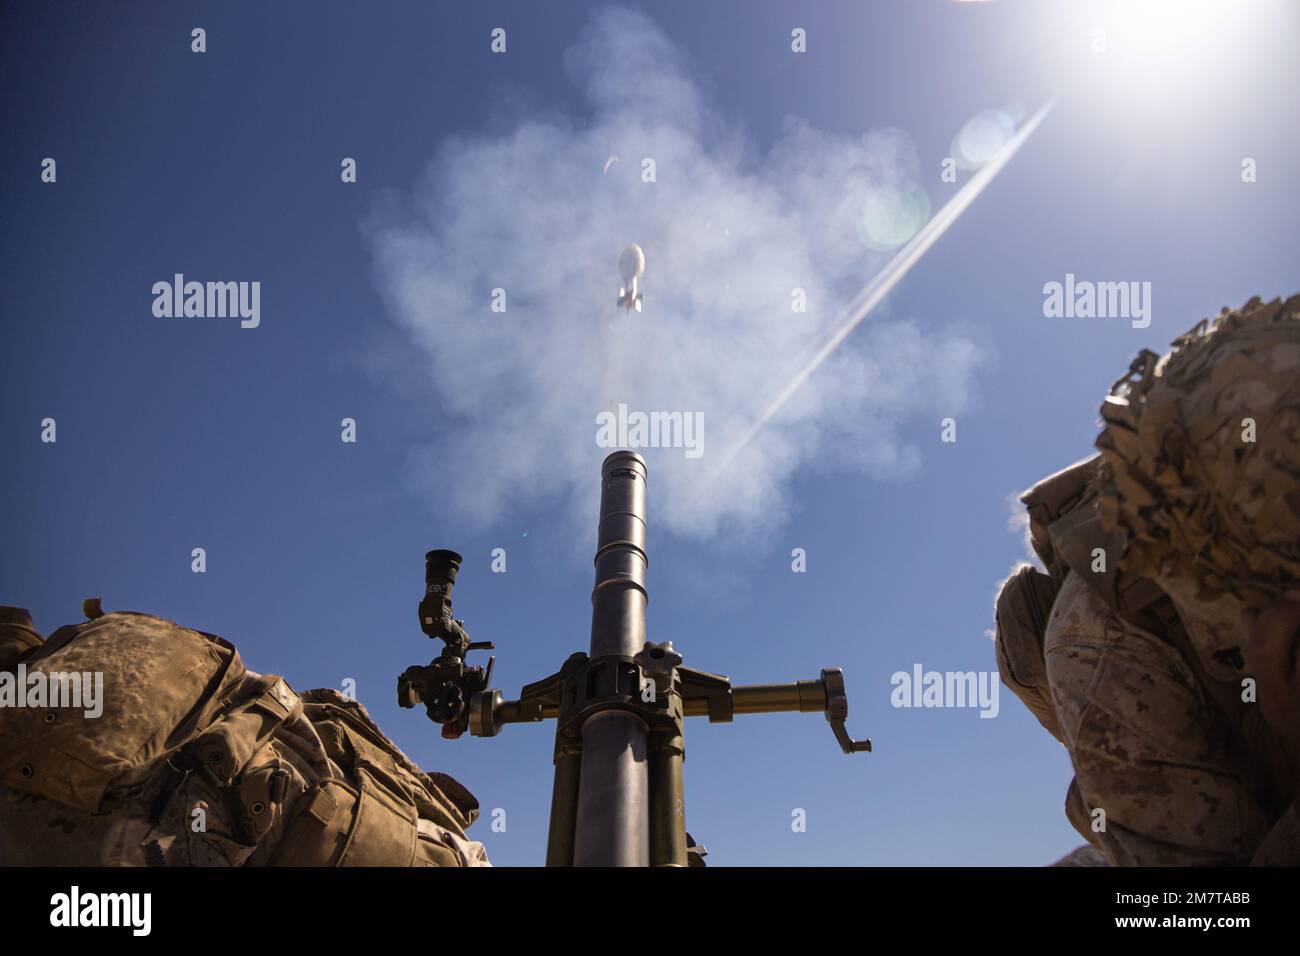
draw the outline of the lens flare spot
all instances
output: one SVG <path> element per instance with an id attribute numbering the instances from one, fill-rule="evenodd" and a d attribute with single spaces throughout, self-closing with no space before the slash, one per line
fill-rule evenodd
<path id="1" fill-rule="evenodd" d="M 861 219 L 858 225 L 858 237 L 870 250 L 883 252 L 894 250 L 909 241 L 930 218 L 930 201 L 926 191 L 915 185 L 885 187 L 873 190 L 865 202 Z"/>
<path id="2" fill-rule="evenodd" d="M 964 124 L 952 143 L 951 153 L 959 168 L 970 170 L 977 169 L 988 163 L 1009 143 L 1014 139 L 1016 132 L 1016 117 L 1012 111 L 1000 108 L 980 111 Z"/>

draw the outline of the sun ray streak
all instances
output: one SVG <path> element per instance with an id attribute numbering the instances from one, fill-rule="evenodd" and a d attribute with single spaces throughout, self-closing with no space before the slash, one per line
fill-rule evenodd
<path id="1" fill-rule="evenodd" d="M 833 334 L 802 368 L 777 394 L 758 418 L 724 456 L 712 475 L 713 480 L 720 477 L 740 453 L 771 420 L 811 374 L 823 363 L 873 309 L 904 277 L 916 263 L 973 202 L 1034 132 L 1056 103 L 1054 99 L 1043 105 L 1009 143 L 987 164 L 981 167 L 970 179 L 908 243 L 873 277 L 845 308 L 844 317 Z M 701 487 L 709 487 L 714 483 L 710 480 Z"/>

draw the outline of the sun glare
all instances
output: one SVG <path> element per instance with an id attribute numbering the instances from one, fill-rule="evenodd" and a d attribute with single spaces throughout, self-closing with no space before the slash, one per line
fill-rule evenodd
<path id="1" fill-rule="evenodd" d="M 1212 83 L 1216 75 L 1230 64 L 1238 64 L 1247 53 L 1241 42 L 1248 28 L 1258 30 L 1263 22 L 1280 19 L 1277 4 L 1266 0 L 1227 2 L 1220 0 L 1125 0 L 1100 7 L 1090 38 L 1092 53 L 1097 55 L 1097 63 L 1122 83 L 1128 95 L 1145 98 Z"/>

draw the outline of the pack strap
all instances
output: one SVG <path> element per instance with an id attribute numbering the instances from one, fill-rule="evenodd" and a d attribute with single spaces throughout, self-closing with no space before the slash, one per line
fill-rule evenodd
<path id="1" fill-rule="evenodd" d="M 265 745 L 280 727 L 302 713 L 302 702 L 282 678 L 274 675 L 265 675 L 257 678 L 250 698 L 224 714 L 183 749 L 199 763 L 219 787 L 230 787 L 253 755 Z"/>

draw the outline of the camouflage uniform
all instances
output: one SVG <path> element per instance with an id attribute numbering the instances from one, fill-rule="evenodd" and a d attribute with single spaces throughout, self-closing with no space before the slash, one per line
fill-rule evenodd
<path id="1" fill-rule="evenodd" d="M 41 640 L 25 611 L 0 607 L 0 676 L 102 673 L 104 705 L 98 717 L 72 707 L 30 706 L 0 708 L 0 861 L 13 865 L 147 865 L 192 866 L 326 865 L 487 866 L 484 849 L 464 834 L 479 812 L 473 796 L 449 776 L 423 773 L 378 729 L 360 704 L 328 689 L 296 694 L 282 678 L 247 671 L 234 648 L 222 639 L 144 614 L 89 612 L 94 619 Z"/>
<path id="2" fill-rule="evenodd" d="M 1125 620 L 1072 572 L 1061 587 L 1045 633 L 1045 661 L 1053 702 L 1090 820 L 1098 823 L 1093 839 L 1116 865 L 1216 865 L 1248 863 L 1272 823 L 1243 775 L 1225 718 L 1177 648 L 1165 638 Z"/>
<path id="3" fill-rule="evenodd" d="M 1030 540 L 1048 573 L 1025 569 L 1008 580 L 999 596 L 997 647 L 1003 680 L 1070 751 L 1076 774 L 1067 801 L 1067 816 L 1081 833 L 1119 865 L 1300 863 L 1300 818 L 1295 807 L 1297 758 L 1296 694 L 1279 672 L 1284 648 L 1254 655 L 1268 667 L 1256 674 L 1245 657 L 1256 612 L 1300 586 L 1300 298 L 1263 304 L 1257 299 L 1182 337 L 1164 360 L 1144 351 L 1103 407 L 1102 455 L 1047 478 L 1023 497 L 1030 514 Z M 1256 705 L 1244 689 L 1253 678 L 1272 695 L 1272 708 Z M 1297 641 L 1294 625 L 1283 623 L 1272 641 Z M 1258 442 L 1241 441 L 1247 418 L 1258 427 Z M 1043 622 L 1043 600 L 1050 600 L 1051 616 Z"/>

